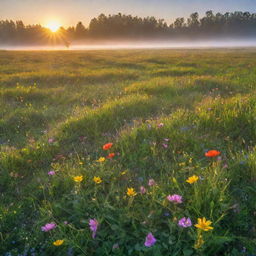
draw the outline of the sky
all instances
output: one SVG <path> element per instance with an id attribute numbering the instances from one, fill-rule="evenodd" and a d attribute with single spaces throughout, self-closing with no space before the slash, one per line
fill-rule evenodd
<path id="1" fill-rule="evenodd" d="M 169 23 L 174 21 L 178 17 L 187 17 L 193 12 L 198 12 L 201 16 L 208 10 L 221 13 L 237 11 L 245 11 L 256 12 L 256 0 L 0 0 L 0 20 L 4 19 L 23 20 L 27 24 L 38 24 L 45 25 L 52 21 L 57 21 L 65 27 L 76 24 L 80 20 L 87 26 L 92 18 L 97 16 L 102 13 L 107 14 L 115 14 L 119 12 L 126 14 L 138 15 L 139 17 L 154 16 L 157 18 L 164 18 Z"/>

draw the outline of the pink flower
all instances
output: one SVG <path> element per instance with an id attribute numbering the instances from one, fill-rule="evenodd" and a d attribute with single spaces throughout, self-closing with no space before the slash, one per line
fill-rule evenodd
<path id="1" fill-rule="evenodd" d="M 179 226 L 185 228 L 192 226 L 192 223 L 190 218 L 188 218 L 184 217 L 180 219 L 178 223 Z"/>
<path id="2" fill-rule="evenodd" d="M 48 174 L 48 175 L 52 176 L 56 174 L 55 171 L 51 170 L 53 171 L 49 171 Z"/>
<path id="3" fill-rule="evenodd" d="M 160 128 L 164 126 L 164 123 L 160 123 L 156 126 L 158 126 L 158 128 Z"/>
<path id="4" fill-rule="evenodd" d="M 167 146 L 169 145 L 164 143 L 161 145 L 165 148 L 169 147 Z"/>
<path id="5" fill-rule="evenodd" d="M 157 240 L 155 238 L 152 233 L 149 233 L 146 237 L 145 243 L 143 244 L 147 247 L 150 247 L 154 245 L 155 244 Z"/>
<path id="6" fill-rule="evenodd" d="M 48 141 L 48 143 L 53 143 L 54 142 L 54 138 L 49 138 Z"/>
<path id="7" fill-rule="evenodd" d="M 90 219 L 89 222 L 90 229 L 92 232 L 92 238 L 94 239 L 96 235 L 97 229 L 99 224 L 97 220 L 95 219 Z"/>
<path id="8" fill-rule="evenodd" d="M 172 202 L 176 204 L 178 204 L 182 203 L 182 196 L 180 195 L 175 194 L 173 195 L 168 195 L 167 197 L 167 201 L 168 199 L 171 203 Z"/>
<path id="9" fill-rule="evenodd" d="M 156 184 L 155 180 L 153 179 L 149 179 L 148 184 L 150 186 L 155 186 Z"/>
<path id="10" fill-rule="evenodd" d="M 56 228 L 57 225 L 54 223 L 47 223 L 46 225 L 41 227 L 41 230 L 45 232 L 47 232 L 51 230 Z"/>
<path id="11" fill-rule="evenodd" d="M 164 138 L 164 141 L 169 142 L 170 139 L 168 138 Z"/>
<path id="12" fill-rule="evenodd" d="M 147 192 L 145 187 L 143 186 L 140 187 L 140 192 L 141 194 L 145 194 Z"/>

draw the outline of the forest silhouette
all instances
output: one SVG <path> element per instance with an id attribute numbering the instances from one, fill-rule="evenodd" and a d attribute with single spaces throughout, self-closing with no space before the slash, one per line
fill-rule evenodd
<path id="1" fill-rule="evenodd" d="M 0 21 L 0 44 L 19 45 L 31 45 L 64 44 L 68 46 L 73 42 L 91 40 L 160 40 L 164 39 L 171 40 L 187 40 L 225 38 L 252 38 L 256 36 L 256 13 L 235 11 L 237 12 L 228 12 L 224 14 L 218 13 L 215 14 L 211 11 L 207 11 L 204 17 L 200 18 L 197 12 L 191 14 L 189 18 L 178 18 L 172 23 L 168 25 L 164 19 L 157 19 L 154 17 L 147 17 L 143 18 L 130 15 L 125 15 L 120 13 L 113 15 L 100 14 L 97 18 L 93 18 L 90 22 L 88 27 L 85 27 L 81 21 L 75 26 L 71 26 L 67 28 L 61 27 L 57 33 L 52 33 L 49 29 L 39 25 L 25 25 L 23 21 L 3 20 Z"/>

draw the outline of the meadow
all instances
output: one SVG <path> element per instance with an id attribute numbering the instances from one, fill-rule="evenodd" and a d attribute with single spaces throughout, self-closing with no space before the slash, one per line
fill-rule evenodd
<path id="1" fill-rule="evenodd" d="M 256 49 L 174 50 L 150 50 L 13 52 L 0 51 L 0 255 L 8 256 L 95 255 L 181 256 L 256 255 Z"/>

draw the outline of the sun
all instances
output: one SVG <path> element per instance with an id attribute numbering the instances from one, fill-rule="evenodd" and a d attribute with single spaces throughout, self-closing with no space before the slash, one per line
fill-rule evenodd
<path id="1" fill-rule="evenodd" d="M 55 21 L 51 21 L 46 24 L 46 28 L 50 29 L 52 33 L 53 32 L 54 33 L 58 31 L 61 26 L 61 24 L 59 22 Z"/>

